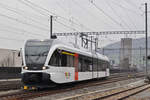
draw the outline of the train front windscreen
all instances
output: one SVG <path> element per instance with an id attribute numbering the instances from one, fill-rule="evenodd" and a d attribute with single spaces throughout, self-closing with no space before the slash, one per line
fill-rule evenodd
<path id="1" fill-rule="evenodd" d="M 28 68 L 28 70 L 41 70 L 44 65 L 49 51 L 52 43 L 52 41 L 28 41 L 25 46 L 25 59 L 26 65 Z"/>

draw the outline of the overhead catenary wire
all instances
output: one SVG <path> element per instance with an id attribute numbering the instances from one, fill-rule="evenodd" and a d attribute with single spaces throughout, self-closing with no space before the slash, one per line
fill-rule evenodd
<path id="1" fill-rule="evenodd" d="M 134 23 L 132 19 L 129 15 L 127 11 L 126 13 L 125 11 L 126 15 L 132 24 L 135 29 L 137 29 L 136 24 L 135 26 L 135 21 Z M 125 10 L 129 10 L 125 8 L 121 5 L 113 1 L 111 2 L 117 5 L 122 8 L 123 12 Z"/>
<path id="2" fill-rule="evenodd" d="M 123 17 L 119 15 L 121 14 L 118 14 L 116 10 L 112 7 L 110 3 L 109 4 L 110 0 L 109 2 L 106 0 L 104 1 L 106 1 L 108 5 L 114 13 L 121 21 L 121 22 L 125 24 L 126 27 L 130 30 L 131 30 L 130 26 L 121 18 Z"/>
<path id="3" fill-rule="evenodd" d="M 37 29 L 40 29 L 44 31 L 49 31 L 49 30 L 42 27 L 40 27 L 36 25 L 34 25 L 30 23 L 25 22 L 21 20 L 8 16 L 4 14 L 0 13 L 0 16 L 6 18 L 17 22 L 20 23 L 27 25 L 29 25 Z"/>
<path id="4" fill-rule="evenodd" d="M 48 35 L 44 34 L 34 33 L 26 30 L 14 27 L 6 25 L 2 24 L 4 25 L 1 25 L 1 29 L 3 27 L 10 29 L 8 30 L 13 30 L 25 33 L 28 33 L 29 36 L 31 34 L 35 36 L 40 36 L 45 37 Z"/>
<path id="5" fill-rule="evenodd" d="M 65 23 L 64 23 L 58 20 L 55 22 L 59 24 L 61 23 L 62 26 L 62 23 L 65 24 L 63 26 L 66 27 L 67 29 L 75 30 L 74 28 L 72 28 L 70 26 Z M 47 13 L 44 12 L 43 11 L 39 10 L 41 14 L 41 12 L 46 19 Z M 35 20 L 31 18 L 31 20 L 30 20 L 30 17 L 27 18 L 27 19 L 29 18 L 29 20 L 30 20 L 29 23 L 30 23 L 30 21 L 35 22 L 36 23 L 36 20 Z M 12 10 L 12 12 L 14 12 L 15 13 L 14 9 L 9 9 L 11 11 Z M 78 25 L 78 26 L 81 25 L 78 22 L 75 25 Z M 45 27 L 45 24 L 42 25 L 40 25 Z M 67 20 L 69 21 L 68 19 L 65 18 L 66 20 L 65 21 L 67 21 Z M 81 7 L 85 7 L 81 5 Z M 19 12 L 16 13 L 17 14 L 18 13 L 19 16 Z M 34 35 L 38 35 L 38 34 L 34 34 Z M 45 36 L 45 35 L 41 35 L 41 36 Z M 18 32 L 18 33 L 21 33 L 21 32 Z M 25 32 L 25 33 L 28 33 L 28 32 Z M 62 20 L 63 18 L 61 18 Z M 20 19 L 18 19 L 19 21 Z M 77 32 L 78 30 L 76 30 Z M 7 10 L 7 7 L 6 7 Z M 86 11 L 86 10 L 83 10 Z M 47 28 L 47 25 L 46 25 Z M 88 10 L 87 11 L 88 12 Z M 93 16 L 91 15 L 91 16 Z M 39 23 L 40 24 L 40 22 Z M 33 7 L 34 8 L 34 7 Z M 38 11 L 38 10 L 37 11 Z M 90 12 L 90 11 L 89 11 Z M 21 13 L 20 13 L 21 14 Z M 48 13 L 49 14 L 49 13 Z M 108 13 L 109 14 L 109 13 Z M 89 14 L 90 15 L 90 14 Z M 14 16 L 13 16 L 14 17 Z M 17 18 L 16 18 L 17 19 Z M 32 20 L 33 20 L 33 21 Z M 27 22 L 26 22 L 27 23 Z M 38 22 L 37 22 L 38 23 Z M 59 23 L 60 22 L 60 23 Z M 32 23 L 31 23 L 32 24 Z M 38 26 L 39 26 L 39 25 Z M 56 27 L 57 28 L 57 27 Z M 46 28 L 45 28 L 46 29 Z M 19 30 L 18 30 L 19 31 Z M 48 31 L 48 30 L 47 30 Z M 14 32 L 15 33 L 15 32 Z"/>
<path id="6" fill-rule="evenodd" d="M 31 4 L 33 9 L 33 6 L 44 11 L 47 12 L 47 15 L 50 15 L 51 13 L 53 15 L 63 19 L 69 22 L 70 22 L 70 20 L 64 17 L 54 13 L 28 0 L 18 0 L 23 2 L 23 1 L 26 1 L 27 3 L 24 2 L 26 5 L 27 3 Z M 78 22 L 78 23 L 73 22 L 73 24 L 80 26 L 81 24 L 83 27 L 88 30 L 92 30 L 84 25 L 84 24 L 80 23 L 76 18 L 74 18 L 76 20 L 76 22 Z M 30 6 L 31 7 L 31 6 Z M 37 11 L 37 10 L 36 11 Z M 79 23 L 79 24 L 78 24 Z"/>
<path id="7" fill-rule="evenodd" d="M 40 22 L 36 20 L 35 21 L 35 16 L 33 20 L 33 18 L 22 15 L 24 11 L 20 10 L 21 9 L 15 10 L 15 8 L 13 8 L 7 5 L 0 3 L 0 7 L 2 7 L 2 8 L 12 12 L 25 18 L 26 19 L 27 19 L 35 23 L 38 23 L 35 25 L 41 25 L 48 28 L 49 26 Z M 58 30 L 58 29 L 57 28 L 57 30 Z"/>
<path id="8" fill-rule="evenodd" d="M 38 8 L 35 8 L 32 6 L 26 3 L 21 0 L 18 1 L 24 4 L 32 9 L 37 12 L 44 16 L 50 16 L 51 14 L 50 15 L 51 12 L 48 10 L 44 8 L 38 6 L 34 4 L 34 6 L 36 6 L 40 8 L 41 9 L 45 10 L 46 12 L 50 12 L 46 14 L 45 15 L 43 11 L 42 13 L 38 11 L 41 11 L 36 9 Z M 62 24 L 60 25 L 62 25 L 66 27 L 66 25 Z M 53 13 L 51 13 L 55 15 L 55 16 L 57 15 Z M 31 2 L 30 3 L 33 5 Z M 58 15 L 57 17 L 59 17 Z M 61 18 L 63 18 L 62 16 Z M 66 19 L 65 17 L 64 19 Z M 68 21 L 68 20 L 67 19 L 67 21 Z M 68 27 L 67 26 L 67 28 L 68 28 Z M 70 28 L 71 30 L 71 27 Z"/>
<path id="9" fill-rule="evenodd" d="M 30 36 L 28 34 L 24 34 L 21 32 L 13 32 L 12 30 L 4 29 L 0 29 L 1 32 L 6 32 L 15 34 L 27 36 Z M 33 36 L 30 35 L 31 37 L 35 37 L 35 35 Z M 20 33 L 21 33 L 22 34 L 20 34 Z M 38 36 L 38 35 L 37 34 L 37 36 Z"/>
<path id="10" fill-rule="evenodd" d="M 71 29 L 77 31 L 76 29 L 72 28 L 69 26 L 62 23 L 58 21 L 55 21 L 58 23 L 64 26 L 69 29 Z"/>
<path id="11" fill-rule="evenodd" d="M 72 0 L 73 2 L 74 3 L 82 9 L 83 9 L 84 9 L 84 12 L 91 16 L 91 19 L 92 17 L 94 21 L 96 19 L 94 18 L 99 19 L 98 16 L 96 16 L 89 11 L 88 9 L 83 6 L 80 5 L 76 0 Z M 102 20 L 100 22 L 105 24 L 106 25 L 110 27 L 113 27 L 111 25 L 107 23 Z M 83 10 L 82 10 L 82 11 L 83 11 Z"/>
<path id="12" fill-rule="evenodd" d="M 21 0 L 18 0 L 19 2 L 29 7 L 40 14 L 40 15 L 49 17 L 47 15 L 49 14 L 46 14 L 37 9 L 30 5 L 26 3 Z"/>
<path id="13" fill-rule="evenodd" d="M 13 10 L 15 9 L 11 7 L 3 4 L 1 3 L 0 2 L 0 7 L 1 7 L 14 13 L 22 16 L 26 18 L 27 19 L 28 19 L 36 23 L 39 23 L 36 25 L 42 25 L 46 27 L 48 27 L 48 25 L 43 24 L 31 18 L 23 16 L 22 13 L 18 12 L 19 11 Z M 17 19 L 15 19 L 16 20 L 17 22 Z M 7 15 L 7 17 L 8 17 L 8 16 Z M 10 18 L 10 17 L 9 16 L 9 18 Z M 18 21 L 19 21 L 20 20 L 18 20 Z"/>
<path id="14" fill-rule="evenodd" d="M 123 9 L 133 13 L 134 14 L 139 15 L 137 16 L 141 16 L 141 14 L 140 13 L 135 11 L 135 10 L 127 8 L 126 7 L 122 5 L 117 2 L 117 3 L 113 1 L 112 2 L 112 3 L 118 6 Z M 115 1 L 116 1 L 117 0 L 115 0 Z"/>
<path id="15" fill-rule="evenodd" d="M 67 26 L 69 30 L 69 27 L 66 25 L 63 26 Z M 74 30 L 73 27 L 72 30 Z M 70 29 L 71 29 L 72 28 L 70 28 Z"/>
<path id="16" fill-rule="evenodd" d="M 17 39 L 5 37 L 0 36 L 0 39 L 6 40 L 17 41 L 24 42 L 26 40 Z"/>
<path id="17" fill-rule="evenodd" d="M 12 17 L 7 16 L 3 14 L 0 14 L 0 16 L 13 20 L 23 24 L 31 25 L 27 23 L 25 23 L 23 21 L 16 19 Z M 13 12 L 19 14 L 21 13 L 18 13 L 18 12 L 14 10 L 9 8 L 8 6 L 1 4 L 0 5 L 1 7 L 5 8 L 5 9 Z M 39 36 L 41 35 L 42 36 L 41 34 L 37 34 L 33 33 L 23 30 L 18 29 L 20 30 L 18 31 L 22 31 L 18 33 L 26 32 L 31 34 L 29 34 L 27 35 L 33 35 L 36 36 L 34 35 Z M 1 29 L 1 31 L 11 32 L 11 31 L 13 30 L 9 31 L 5 29 Z M 5 26 L 8 28 L 10 26 Z M 24 34 L 24 35 L 28 36 L 26 35 L 28 34 Z M 17 32 L 14 32 L 15 33 L 17 34 Z M 15 30 L 17 30 L 16 27 Z M 21 35 L 22 34 L 20 34 L 20 35 Z M 12 33 L 13 33 L 13 32 L 12 32 Z"/>
<path id="18" fill-rule="evenodd" d="M 5 5 L 1 3 L 0 2 L 0 7 L 2 7 L 2 8 L 10 11 L 16 14 L 20 15 L 25 18 L 28 19 L 33 22 L 37 23 L 39 25 L 46 26 L 44 27 L 49 27 L 49 26 L 40 22 L 36 20 L 31 18 L 32 17 L 26 17 L 23 15 L 21 15 L 23 14 L 15 10 L 14 9 L 14 8 L 7 6 L 9 5 Z"/>
<path id="19" fill-rule="evenodd" d="M 60 5 L 62 4 L 60 3 L 63 2 L 59 0 L 59 2 L 56 0 L 57 5 L 59 6 L 64 13 L 67 13 L 67 9 L 66 11 L 65 7 L 61 6 L 65 4 Z"/>
<path id="20" fill-rule="evenodd" d="M 118 25 L 123 28 L 124 28 L 121 23 L 120 23 L 115 19 L 112 17 L 102 9 L 97 5 L 93 2 L 95 1 L 88 1 L 91 2 L 92 5 L 96 7 L 95 8 L 99 9 L 97 10 L 99 11 L 105 15 L 106 16 L 117 25 Z"/>
<path id="21" fill-rule="evenodd" d="M 139 7 L 135 4 L 131 1 L 133 0 L 127 0 L 129 1 L 125 0 L 124 0 L 126 3 L 132 6 L 136 9 L 142 12 L 143 13 L 145 12 L 141 10 L 140 7 Z"/>
<path id="22" fill-rule="evenodd" d="M 87 9 L 83 6 L 80 5 L 77 1 L 73 0 L 71 1 L 82 9 L 82 11 L 83 11 L 92 17 L 92 18 L 95 17 L 94 14 L 93 14 Z"/>
<path id="23" fill-rule="evenodd" d="M 76 28 L 77 27 L 81 28 L 83 26 L 79 24 L 81 23 L 78 24 L 74 22 L 75 21 L 71 19 L 73 19 L 77 20 L 73 17 L 72 17 L 69 19 L 67 19 L 63 17 L 60 17 L 66 21 L 67 21 L 72 24 L 69 26 L 64 24 L 65 27 L 66 25 L 66 28 L 71 29 L 70 27 L 72 27 L 72 30 L 78 31 L 74 28 L 74 24 Z M 66 13 L 68 12 L 66 8 L 65 10 L 64 8 L 61 4 L 61 2 L 57 2 L 56 0 L 57 5 Z M 62 22 L 57 22 L 60 24 L 62 24 Z M 63 1 L 62 0 L 62 2 L 63 2 Z M 57 20 L 56 19 L 56 21 L 57 21 Z M 77 21 L 76 20 L 76 22 L 77 22 Z"/>
<path id="24" fill-rule="evenodd" d="M 44 10 L 49 13 L 51 13 L 51 14 L 61 18 L 68 21 L 71 21 L 69 20 L 68 19 L 64 17 L 54 13 L 38 5 L 37 5 L 34 3 L 28 0 L 23 0 L 35 6 Z M 75 17 L 74 19 L 80 24 L 78 24 L 74 22 L 72 23 L 80 26 L 81 25 L 86 29 L 90 30 L 92 29 L 87 28 L 83 23 L 82 25 Z"/>
<path id="25" fill-rule="evenodd" d="M 124 0 L 125 2 L 136 9 L 141 12 L 140 16 L 143 16 L 145 12 L 145 11 L 141 9 L 141 4 L 139 7 L 130 0 L 126 1 L 128 0 Z"/>

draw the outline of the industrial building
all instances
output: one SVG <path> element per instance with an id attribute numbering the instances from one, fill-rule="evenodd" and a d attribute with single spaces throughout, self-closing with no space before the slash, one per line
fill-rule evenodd
<path id="1" fill-rule="evenodd" d="M 1 47 L 0 52 L 0 67 L 21 67 L 22 63 L 21 57 L 18 56 L 19 52 L 19 50 L 4 49 L 2 49 Z"/>

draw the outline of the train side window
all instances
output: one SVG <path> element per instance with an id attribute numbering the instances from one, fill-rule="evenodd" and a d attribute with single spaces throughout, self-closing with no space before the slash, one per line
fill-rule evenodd
<path id="1" fill-rule="evenodd" d="M 109 68 L 110 64 L 109 66 L 109 62 L 106 62 L 106 68 Z"/>
<path id="2" fill-rule="evenodd" d="M 86 58 L 82 57 L 82 67 L 81 65 L 82 69 L 82 72 L 85 72 L 87 69 L 85 61 L 85 59 Z"/>
<path id="3" fill-rule="evenodd" d="M 67 67 L 74 67 L 74 59 L 75 61 L 74 56 L 70 55 L 67 55 Z"/>
<path id="4" fill-rule="evenodd" d="M 82 67 L 81 65 L 82 69 L 83 72 L 88 71 L 92 71 L 92 59 L 90 57 L 82 56 L 82 60 L 83 58 L 82 63 Z"/>
<path id="5" fill-rule="evenodd" d="M 93 67 L 92 58 L 88 57 L 86 57 L 86 64 L 88 68 L 87 67 L 88 70 L 86 71 L 93 71 Z"/>
<path id="6" fill-rule="evenodd" d="M 79 58 L 78 69 L 79 72 L 82 72 L 82 65 L 83 67 L 82 63 L 83 64 L 81 56 L 79 54 Z"/>
<path id="7" fill-rule="evenodd" d="M 67 67 L 70 67 L 70 56 L 69 55 L 66 55 L 67 57 L 66 61 L 67 59 Z"/>
<path id="8" fill-rule="evenodd" d="M 55 52 L 54 50 L 54 54 L 53 52 L 51 59 L 50 57 L 49 65 L 56 66 L 60 66 L 60 59 L 61 61 L 60 57 L 60 53 L 56 50 Z"/>
<path id="9" fill-rule="evenodd" d="M 75 59 L 73 55 L 68 55 L 67 53 L 69 53 L 71 52 L 63 51 L 66 52 L 66 55 L 65 52 L 63 55 L 62 51 L 58 50 L 56 50 L 52 55 L 51 59 L 50 57 L 49 65 L 56 66 L 69 67 L 74 67 Z"/>
<path id="10" fill-rule="evenodd" d="M 111 63 L 107 62 L 107 68 L 110 68 L 110 64 Z"/>
<path id="11" fill-rule="evenodd" d="M 74 64 L 75 60 L 74 56 L 70 56 L 70 67 L 74 67 Z"/>
<path id="12" fill-rule="evenodd" d="M 93 71 L 97 71 L 97 59 L 94 58 L 93 61 Z"/>
<path id="13" fill-rule="evenodd" d="M 102 71 L 106 71 L 107 65 L 106 61 L 103 61 L 102 66 Z"/>
<path id="14" fill-rule="evenodd" d="M 98 71 L 102 71 L 102 61 L 100 60 L 98 60 Z"/>
<path id="15" fill-rule="evenodd" d="M 85 60 L 85 57 L 81 55 L 79 55 L 79 60 L 78 71 L 82 72 L 86 72 L 84 71 L 88 70 L 87 67 Z"/>
<path id="16" fill-rule="evenodd" d="M 61 66 L 67 66 L 67 55 L 63 54 L 61 56 Z"/>

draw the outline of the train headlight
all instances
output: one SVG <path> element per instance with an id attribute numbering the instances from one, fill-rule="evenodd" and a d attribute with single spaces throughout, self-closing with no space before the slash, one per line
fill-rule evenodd
<path id="1" fill-rule="evenodd" d="M 43 66 L 42 69 L 44 70 L 49 68 L 47 66 Z"/>
<path id="2" fill-rule="evenodd" d="M 25 66 L 25 67 L 22 68 L 26 70 L 29 68 Z"/>

